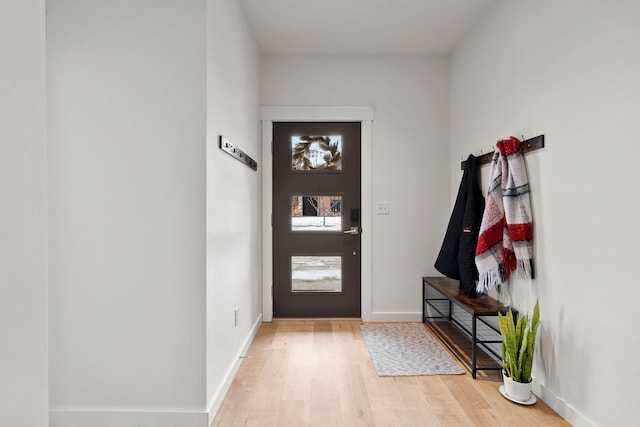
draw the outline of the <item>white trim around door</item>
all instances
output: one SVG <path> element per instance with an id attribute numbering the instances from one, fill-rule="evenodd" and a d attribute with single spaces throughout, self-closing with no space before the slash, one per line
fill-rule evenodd
<path id="1" fill-rule="evenodd" d="M 372 316 L 371 292 L 372 286 L 372 124 L 375 109 L 371 106 L 262 106 L 261 111 L 263 145 L 262 150 L 262 253 L 263 302 L 263 321 L 270 322 L 273 318 L 273 305 L 272 288 L 273 284 L 272 241 L 272 228 L 271 224 L 272 208 L 272 150 L 273 122 L 361 122 L 361 225 L 362 229 L 361 242 L 361 315 L 363 321 L 370 321 Z"/>

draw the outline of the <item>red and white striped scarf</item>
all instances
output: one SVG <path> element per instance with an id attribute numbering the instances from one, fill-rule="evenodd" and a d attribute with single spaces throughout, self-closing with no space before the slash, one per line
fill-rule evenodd
<path id="1" fill-rule="evenodd" d="M 486 205 L 481 224 L 477 246 L 475 260 L 479 273 L 478 292 L 484 292 L 507 281 L 512 271 L 519 270 L 528 278 L 533 278 L 533 229 L 527 172 L 523 157 L 520 151 L 520 141 L 514 137 L 496 143 L 497 149 L 493 156 Z"/>

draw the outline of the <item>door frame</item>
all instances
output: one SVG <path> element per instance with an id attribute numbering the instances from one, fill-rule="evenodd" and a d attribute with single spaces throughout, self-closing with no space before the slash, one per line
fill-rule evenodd
<path id="1" fill-rule="evenodd" d="M 260 113 L 262 124 L 262 263 L 262 281 L 263 321 L 271 322 L 273 318 L 273 298 L 272 294 L 273 278 L 273 238 L 271 221 L 272 217 L 272 156 L 273 122 L 361 122 L 361 291 L 361 316 L 363 321 L 370 321 L 372 306 L 371 296 L 372 286 L 372 124 L 374 117 L 374 106 L 262 106 Z"/>

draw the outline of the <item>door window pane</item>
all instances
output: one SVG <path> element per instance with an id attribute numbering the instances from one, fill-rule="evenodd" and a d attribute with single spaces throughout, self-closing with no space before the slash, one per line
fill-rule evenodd
<path id="1" fill-rule="evenodd" d="M 334 195 L 294 195 L 291 199 L 291 231 L 342 231 L 342 196 Z"/>
<path id="2" fill-rule="evenodd" d="M 342 292 L 342 256 L 291 256 L 291 280 L 293 292 Z"/>
<path id="3" fill-rule="evenodd" d="M 291 168 L 295 171 L 314 171 L 337 170 L 342 170 L 342 135 L 329 135 L 327 136 L 293 136 L 291 140 L 292 154 Z"/>

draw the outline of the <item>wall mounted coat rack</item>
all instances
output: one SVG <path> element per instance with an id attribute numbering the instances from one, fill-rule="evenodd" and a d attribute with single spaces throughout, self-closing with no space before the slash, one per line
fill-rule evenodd
<path id="1" fill-rule="evenodd" d="M 228 139 L 220 135 L 219 138 L 219 148 L 235 158 L 248 166 L 254 170 L 257 170 L 258 163 L 240 149 L 232 144 Z"/>
<path id="2" fill-rule="evenodd" d="M 544 148 L 544 135 L 541 135 L 525 140 L 521 142 L 521 151 L 523 154 L 532 151 Z M 493 156 L 493 151 L 482 155 L 478 157 L 478 161 L 479 165 L 491 163 Z M 466 161 L 461 161 L 461 170 L 464 170 Z"/>

